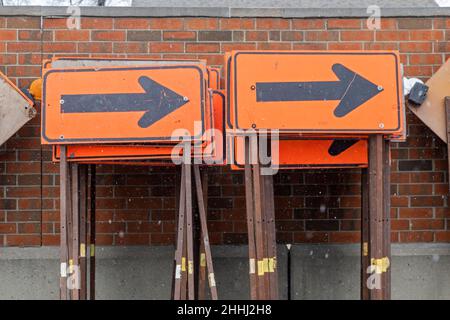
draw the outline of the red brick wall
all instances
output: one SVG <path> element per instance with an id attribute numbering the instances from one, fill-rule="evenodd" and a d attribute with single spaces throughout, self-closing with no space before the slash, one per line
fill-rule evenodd
<path id="1" fill-rule="evenodd" d="M 40 75 L 40 63 L 43 58 L 53 55 L 116 56 L 148 56 L 160 58 L 202 58 L 212 65 L 222 65 L 222 53 L 232 49 L 302 49 L 321 50 L 344 49 L 396 49 L 401 51 L 406 75 L 427 79 L 445 61 L 450 51 L 450 18 L 382 19 L 382 29 L 378 31 L 366 30 L 364 19 L 272 19 L 160 18 L 82 18 L 81 30 L 66 30 L 66 19 L 43 19 L 42 26 L 40 17 L 0 17 L 0 69 L 21 86 L 25 86 Z M 40 146 L 38 117 L 0 148 L 0 246 L 37 245 L 56 245 L 58 241 L 59 190 L 58 168 L 51 162 L 49 148 Z M 392 182 L 392 240 L 398 242 L 450 242 L 450 213 L 447 207 L 448 186 L 446 146 L 412 115 L 408 114 L 408 142 L 393 145 Z M 102 166 L 98 170 L 98 212 L 97 239 L 102 244 L 149 244 L 154 245 L 172 243 L 174 238 L 175 196 L 175 171 L 169 168 Z M 360 171 L 335 171 L 284 171 L 275 177 L 276 209 L 278 240 L 286 242 L 356 242 L 359 238 L 360 199 L 359 194 Z M 243 177 L 241 173 L 218 168 L 211 168 L 209 198 L 209 214 L 212 243 L 241 243 L 246 241 Z"/>

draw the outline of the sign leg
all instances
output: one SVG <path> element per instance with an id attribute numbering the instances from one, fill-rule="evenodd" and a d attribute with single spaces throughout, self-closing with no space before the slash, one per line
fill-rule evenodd
<path id="1" fill-rule="evenodd" d="M 212 260 L 211 250 L 209 240 L 207 224 L 207 219 L 205 207 L 204 202 L 204 198 L 201 181 L 200 175 L 200 171 L 198 165 L 194 165 L 194 174 L 197 196 L 198 205 L 199 209 L 200 216 L 201 232 L 203 237 L 202 242 L 204 246 L 205 250 L 205 254 L 206 264 L 208 271 L 208 277 L 209 285 L 211 292 L 211 296 L 212 300 L 217 300 L 218 298 L 215 277 Z"/>
<path id="2" fill-rule="evenodd" d="M 90 244 L 89 253 L 89 261 L 90 259 L 89 268 L 89 289 L 90 293 L 89 296 L 90 300 L 95 300 L 95 295 L 96 283 L 95 284 L 96 267 L 95 254 L 96 236 L 95 237 L 96 230 L 95 226 L 96 222 L 96 165 L 90 165 L 90 201 L 89 231 L 90 235 L 89 244 Z"/>
<path id="3" fill-rule="evenodd" d="M 79 222 L 80 214 L 79 189 L 79 165 L 75 163 L 72 166 L 72 226 L 73 230 L 72 235 L 72 249 L 73 251 L 72 256 L 72 260 L 73 261 L 69 262 L 71 268 L 72 282 L 72 300 L 80 300 L 80 275 L 79 256 L 80 240 L 79 235 L 80 220 Z"/>
<path id="4" fill-rule="evenodd" d="M 368 275 L 369 277 L 368 269 L 370 265 L 369 248 L 369 243 L 370 239 L 369 234 L 369 202 L 368 169 L 364 167 L 361 171 L 361 284 L 361 296 L 360 296 L 362 300 L 369 300 L 369 290 L 367 285 Z"/>
<path id="5" fill-rule="evenodd" d="M 63 145 L 61 148 L 60 171 L 60 300 L 67 300 L 67 268 L 68 258 L 67 235 L 67 219 L 69 207 L 68 197 L 68 193 L 70 188 L 69 184 L 69 180 L 67 156 L 67 147 Z"/>
<path id="6" fill-rule="evenodd" d="M 368 177 L 369 183 L 369 240 L 370 273 L 368 282 L 371 300 L 380 300 L 389 298 L 389 278 L 388 273 L 390 270 L 390 233 L 389 219 L 390 199 L 389 188 L 386 184 L 390 182 L 388 176 L 389 168 L 389 146 L 382 135 L 374 135 L 369 137 L 369 173 Z"/>
<path id="7" fill-rule="evenodd" d="M 80 255 L 80 278 L 81 282 L 80 291 L 80 300 L 87 300 L 87 277 L 86 273 L 87 269 L 86 248 L 87 238 L 87 179 L 88 171 L 86 165 L 80 165 L 79 172 L 80 170 L 80 245 L 79 249 Z"/>
<path id="8" fill-rule="evenodd" d="M 184 181 L 185 177 L 185 171 L 184 166 L 182 166 L 180 186 L 178 222 L 177 231 L 177 242 L 175 256 L 175 272 L 174 293 L 173 300 L 180 300 L 181 298 L 182 267 L 184 257 L 183 252 L 184 252 L 185 214 L 185 185 Z"/>

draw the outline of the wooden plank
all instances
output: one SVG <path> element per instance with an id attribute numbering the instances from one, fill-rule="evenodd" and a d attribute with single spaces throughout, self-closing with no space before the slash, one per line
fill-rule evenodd
<path id="1" fill-rule="evenodd" d="M 198 300 L 205 300 L 206 296 L 205 297 L 206 281 L 206 272 L 207 274 L 206 265 L 206 258 L 204 241 L 202 240 L 200 242 L 200 247 L 199 270 L 199 279 L 198 296 Z M 201 171 L 202 181 L 202 185 L 203 199 L 206 215 L 208 211 L 207 209 L 208 197 L 208 181 L 207 166 Z M 203 234 L 201 231 L 201 240 L 203 238 Z"/>
<path id="2" fill-rule="evenodd" d="M 365 168 L 361 170 L 361 272 L 360 270 L 361 276 L 361 289 L 360 296 L 362 300 L 369 300 L 369 290 L 367 284 L 368 275 L 367 270 L 370 265 L 369 248 L 369 242 L 370 238 L 369 233 L 369 197 L 368 190 L 369 192 L 368 179 L 368 169 Z"/>
<path id="3" fill-rule="evenodd" d="M 372 266 L 376 266 L 378 261 L 385 258 L 384 242 L 385 232 L 383 221 L 385 208 L 384 202 L 383 183 L 384 173 L 383 175 L 384 159 L 383 155 L 384 151 L 384 141 L 382 135 L 374 135 L 369 138 L 369 212 L 370 216 L 369 223 L 370 232 L 369 255 Z M 379 270 L 380 268 L 376 267 L 376 272 L 371 274 L 381 280 L 373 288 L 370 288 L 370 300 L 383 300 L 385 289 L 384 275 Z"/>
<path id="4" fill-rule="evenodd" d="M 184 163 L 183 165 L 185 168 L 185 180 L 186 202 L 186 226 L 187 242 L 186 240 L 187 248 L 187 262 L 188 284 L 188 300 L 195 300 L 195 277 L 193 267 L 194 258 L 193 241 L 193 231 L 192 198 L 192 169 L 192 165 L 189 163 Z"/>
<path id="5" fill-rule="evenodd" d="M 80 165 L 79 171 L 80 175 L 80 240 L 80 244 L 79 248 L 80 256 L 79 262 L 80 266 L 80 280 L 81 284 L 80 289 L 80 300 L 87 300 L 87 274 L 86 276 L 87 266 L 86 248 L 87 240 L 87 179 L 88 171 L 86 165 Z"/>
<path id="6" fill-rule="evenodd" d="M 271 290 L 270 288 L 269 265 L 268 240 L 269 236 L 269 232 L 266 218 L 268 205 L 268 201 L 266 191 L 265 176 L 260 174 L 259 180 L 260 178 L 261 208 L 261 222 L 263 237 L 262 236 L 263 242 L 263 251 L 264 249 L 263 258 L 263 264 L 264 274 L 263 278 L 265 290 L 266 298 L 270 299 Z"/>
<path id="7" fill-rule="evenodd" d="M 180 193 L 179 197 L 180 201 L 178 215 L 177 240 L 176 250 L 175 255 L 175 262 L 176 266 L 175 269 L 174 296 L 174 300 L 181 300 L 181 292 L 182 270 L 182 263 L 184 247 L 184 238 L 185 230 L 184 232 L 185 222 L 185 182 L 184 184 L 185 176 L 185 169 L 182 165 L 180 188 Z"/>
<path id="8" fill-rule="evenodd" d="M 265 282 L 264 281 L 264 274 L 265 276 L 264 267 L 265 250 L 264 241 L 264 231 L 262 217 L 262 211 L 261 188 L 260 190 L 261 182 L 260 177 L 261 177 L 259 161 L 258 159 L 257 163 L 253 164 L 252 170 L 253 172 L 253 186 L 254 208 L 255 237 L 256 256 L 257 264 L 257 270 L 258 280 L 257 285 L 258 299 L 263 300 L 267 299 Z M 250 152 L 257 155 L 258 153 L 257 147 L 251 146 Z"/>
<path id="9" fill-rule="evenodd" d="M 67 200 L 68 188 L 68 164 L 66 156 L 66 146 L 61 146 L 60 175 L 60 300 L 67 300 L 67 267 L 68 259 L 67 236 L 67 223 L 68 207 L 69 205 Z"/>
<path id="10" fill-rule="evenodd" d="M 79 282 L 80 278 L 79 271 L 79 250 L 80 244 L 79 231 L 80 223 L 79 218 L 80 214 L 79 197 L 79 165 L 75 163 L 72 166 L 72 226 L 73 230 L 72 235 L 72 246 L 73 254 L 72 252 L 73 268 L 73 279 L 72 300 L 79 300 L 80 298 Z"/>
<path id="11" fill-rule="evenodd" d="M 199 167 L 198 165 L 194 165 L 194 173 L 196 188 L 198 205 L 200 216 L 201 231 L 203 236 L 203 242 L 205 250 L 206 263 L 208 272 L 209 288 L 210 286 L 212 300 L 217 300 L 218 298 L 214 270 L 212 260 L 211 250 L 209 240 L 207 224 L 207 219 L 204 201 L 204 199 L 201 181 Z"/>
<path id="12" fill-rule="evenodd" d="M 256 262 L 256 250 L 255 241 L 254 220 L 254 216 L 253 183 L 252 170 L 250 162 L 250 148 L 248 138 L 245 138 L 245 183 L 246 205 L 247 224 L 248 236 L 249 265 L 250 293 L 250 299 L 255 300 L 258 298 L 257 293 L 257 285 Z"/>
<path id="13" fill-rule="evenodd" d="M 89 280 L 89 292 L 90 290 L 89 299 L 91 300 L 95 300 L 96 278 L 96 263 L 95 256 L 96 234 L 95 236 L 96 230 L 95 226 L 96 220 L 96 164 L 90 166 L 90 196 L 89 229 L 90 237 L 89 242 L 90 246 L 89 253 L 90 257 L 89 258 L 90 261 L 89 266 L 89 271 L 90 275 Z"/>
<path id="14" fill-rule="evenodd" d="M 387 257 L 389 265 L 386 271 L 383 275 L 384 288 L 383 297 L 384 300 L 391 300 L 391 270 L 390 266 L 391 256 L 391 222 L 390 213 L 391 207 L 390 203 L 391 199 L 390 184 L 391 179 L 390 178 L 391 173 L 390 166 L 390 144 L 389 140 L 384 140 L 383 143 L 384 152 L 383 153 L 383 199 L 384 203 L 383 218 L 382 222 L 383 226 L 383 233 L 384 249 L 383 257 Z"/>
<path id="15" fill-rule="evenodd" d="M 267 256 L 269 260 L 269 272 L 270 294 L 270 300 L 278 300 L 278 284 L 277 261 L 276 232 L 275 221 L 274 193 L 273 180 L 273 175 L 265 175 L 264 177 L 265 192 L 264 196 L 267 202 L 266 204 L 267 206 L 265 211 L 266 213 L 267 239 L 266 237 L 267 245 Z"/>

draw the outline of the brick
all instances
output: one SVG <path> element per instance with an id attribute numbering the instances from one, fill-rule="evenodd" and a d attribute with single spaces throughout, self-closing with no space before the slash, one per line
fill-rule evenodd
<path id="1" fill-rule="evenodd" d="M 407 18 L 406 18 L 402 18 L 398 20 L 398 28 L 401 29 L 431 29 L 432 27 L 432 20 L 430 19 Z"/>
<path id="2" fill-rule="evenodd" d="M 0 234 L 8 234 L 15 233 L 17 232 L 16 228 L 16 224 L 14 223 L 1 223 L 0 221 Z"/>
<path id="3" fill-rule="evenodd" d="M 400 208 L 399 210 L 400 218 L 431 218 L 433 215 L 432 209 L 428 208 Z"/>
<path id="4" fill-rule="evenodd" d="M 415 231 L 413 232 L 400 232 L 400 242 L 432 242 L 433 240 L 433 232 L 427 231 Z"/>
<path id="5" fill-rule="evenodd" d="M 136 31 L 130 30 L 132 31 L 127 31 L 127 40 L 130 41 L 161 41 L 162 37 L 161 32 L 159 31 Z"/>
<path id="6" fill-rule="evenodd" d="M 45 18 L 43 22 L 43 28 L 46 29 L 66 29 L 68 28 L 67 23 L 67 18 Z"/>
<path id="7" fill-rule="evenodd" d="M 188 30 L 217 30 L 219 26 L 219 20 L 215 18 L 189 18 L 185 19 L 185 29 Z"/>
<path id="8" fill-rule="evenodd" d="M 340 41 L 373 41 L 374 39 L 374 32 L 372 31 L 341 31 L 340 33 L 341 37 Z"/>
<path id="9" fill-rule="evenodd" d="M 163 34 L 163 39 L 166 41 L 194 41 L 198 38 L 196 32 L 192 31 L 165 31 Z"/>
<path id="10" fill-rule="evenodd" d="M 305 228 L 310 231 L 326 231 L 339 230 L 339 221 L 335 220 L 316 220 L 312 221 L 306 221 Z"/>
<path id="11" fill-rule="evenodd" d="M 187 43 L 186 46 L 186 52 L 194 52 L 199 53 L 206 52 L 213 53 L 220 52 L 220 45 L 217 43 Z"/>
<path id="12" fill-rule="evenodd" d="M 222 30 L 239 30 L 254 29 L 255 27 L 255 19 L 247 18 L 223 18 L 219 20 L 220 28 Z"/>
<path id="13" fill-rule="evenodd" d="M 420 30 L 416 31 L 410 31 L 410 40 L 415 41 L 437 41 L 444 40 L 444 32 L 440 30 Z"/>
<path id="14" fill-rule="evenodd" d="M 321 30 L 325 29 L 325 27 L 326 19 L 293 19 L 292 22 L 292 29 L 295 30 L 315 29 L 319 29 Z"/>
<path id="15" fill-rule="evenodd" d="M 149 51 L 150 53 L 171 52 L 184 52 L 184 45 L 183 43 L 167 42 L 153 42 L 151 43 L 150 44 Z"/>
<path id="16" fill-rule="evenodd" d="M 87 30 L 56 30 L 54 33 L 55 41 L 89 41 L 89 31 Z"/>
<path id="17" fill-rule="evenodd" d="M 353 243 L 358 242 L 360 241 L 361 233 L 359 232 L 330 232 L 329 237 L 329 241 L 333 243 Z"/>
<path id="18" fill-rule="evenodd" d="M 424 53 L 431 52 L 432 50 L 432 43 L 426 42 L 404 42 L 400 43 L 400 50 L 403 52 L 419 52 Z"/>
<path id="19" fill-rule="evenodd" d="M 411 220 L 411 229 L 414 230 L 429 230 L 444 229 L 445 225 L 445 221 L 444 220 L 430 219 L 419 219 L 415 220 Z"/>
<path id="20" fill-rule="evenodd" d="M 17 40 L 17 35 L 18 31 L 16 30 L 0 30 L 0 40 L 2 41 L 6 41 Z"/>
<path id="21" fill-rule="evenodd" d="M 107 18 L 87 17 L 82 17 L 81 20 L 80 25 L 82 29 L 112 29 L 113 27 L 113 19 L 111 18 Z"/>
<path id="22" fill-rule="evenodd" d="M 256 20 L 256 29 L 276 30 L 289 29 L 290 29 L 290 20 L 286 19 L 276 18 L 261 18 Z"/>
<path id="23" fill-rule="evenodd" d="M 308 41 L 335 41 L 339 40 L 339 32 L 335 31 L 305 31 L 305 40 Z"/>
<path id="24" fill-rule="evenodd" d="M 40 17 L 8 17 L 7 20 L 6 27 L 12 29 L 39 29 L 40 27 Z"/>
<path id="25" fill-rule="evenodd" d="M 116 53 L 144 53 L 148 52 L 148 47 L 146 43 L 142 43 L 136 42 L 137 43 L 120 42 L 117 42 L 113 43 L 113 52 Z"/>
<path id="26" fill-rule="evenodd" d="M 150 19 L 144 18 L 115 18 L 114 21 L 114 29 L 149 29 L 150 27 Z"/>
<path id="27" fill-rule="evenodd" d="M 410 39 L 410 35 L 409 31 L 398 31 L 400 30 L 393 31 L 384 31 L 384 29 L 375 32 L 375 37 L 377 41 L 407 41 Z"/>
<path id="28" fill-rule="evenodd" d="M 179 30 L 183 29 L 184 23 L 184 19 L 180 18 L 154 18 L 150 19 L 150 27 L 151 29 L 172 30 Z M 217 21 L 217 19 L 204 19 L 204 21 L 205 25 L 209 25 L 211 21 Z"/>
<path id="29" fill-rule="evenodd" d="M 71 53 L 76 52 L 76 44 L 73 42 L 47 42 L 43 43 L 43 52 L 50 53 Z"/>
<path id="30" fill-rule="evenodd" d="M 284 41 L 302 41 L 303 39 L 303 33 L 298 31 L 282 31 L 281 34 L 281 40 Z"/>
<path id="31" fill-rule="evenodd" d="M 41 236 L 39 235 L 7 235 L 6 238 L 6 242 L 7 246 L 22 246 L 20 247 L 29 246 L 39 246 L 41 243 Z"/>
<path id="32" fill-rule="evenodd" d="M 230 31 L 199 31 L 198 34 L 198 40 L 201 41 L 231 41 L 232 39 L 232 32 Z"/>
<path id="33" fill-rule="evenodd" d="M 41 44 L 36 42 L 7 42 L 6 45 L 7 50 L 9 53 L 16 52 L 28 52 L 26 53 L 35 52 L 40 52 L 41 50 Z"/>
<path id="34" fill-rule="evenodd" d="M 268 41 L 269 37 L 269 35 L 267 31 L 247 31 L 245 34 L 245 40 L 248 41 Z"/>
<path id="35" fill-rule="evenodd" d="M 361 29 L 362 24 L 360 19 L 329 19 L 327 23 L 327 28 L 330 29 Z"/>
<path id="36" fill-rule="evenodd" d="M 406 160 L 402 161 L 399 161 L 399 170 L 402 171 L 431 171 L 432 169 L 432 162 L 429 160 Z"/>
<path id="37" fill-rule="evenodd" d="M 125 31 L 91 31 L 91 40 L 94 41 L 125 41 L 126 37 L 126 35 Z"/>

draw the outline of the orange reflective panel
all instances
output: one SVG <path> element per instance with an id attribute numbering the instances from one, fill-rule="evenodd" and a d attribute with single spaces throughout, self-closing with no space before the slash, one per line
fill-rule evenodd
<path id="1" fill-rule="evenodd" d="M 185 129 L 193 139 L 201 139 L 200 133 L 194 137 L 194 123 L 198 120 L 205 131 L 205 67 L 200 64 L 185 64 L 142 67 L 116 67 L 52 69 L 44 74 L 42 121 L 42 141 L 46 144 L 114 143 L 141 142 L 154 142 L 169 141 L 174 129 Z"/>
<path id="2" fill-rule="evenodd" d="M 351 51 L 301 52 L 297 51 L 271 52 L 260 51 L 256 52 L 234 51 L 231 55 L 231 62 L 228 66 L 227 90 L 230 100 L 228 113 L 232 127 L 236 129 L 279 129 L 283 132 L 293 132 L 325 134 L 332 133 L 374 133 L 397 134 L 402 133 L 405 111 L 402 101 L 402 88 L 399 56 L 397 52 Z"/>
<path id="3" fill-rule="evenodd" d="M 351 139 L 313 139 L 309 140 L 279 140 L 278 149 L 278 157 L 275 153 L 277 148 L 275 142 L 272 142 L 272 166 L 281 169 L 310 168 L 338 168 L 361 167 L 366 167 L 368 163 L 368 147 L 367 140 Z M 227 141 L 234 141 L 235 145 L 234 148 L 235 152 L 234 157 L 233 169 L 243 169 L 245 164 L 244 159 L 244 146 L 242 137 L 236 137 Z"/>

